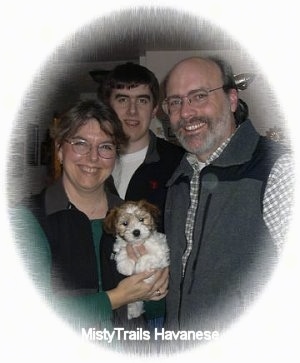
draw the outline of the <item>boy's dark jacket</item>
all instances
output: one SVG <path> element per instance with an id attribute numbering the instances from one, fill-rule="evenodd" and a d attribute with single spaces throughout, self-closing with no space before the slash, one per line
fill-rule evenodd
<path id="1" fill-rule="evenodd" d="M 133 175 L 129 183 L 125 197 L 125 200 L 132 200 L 137 201 L 143 199 L 145 199 L 159 208 L 161 212 L 160 219 L 158 222 L 158 230 L 163 233 L 164 219 L 164 212 L 167 189 L 166 185 L 173 173 L 180 163 L 182 158 L 185 153 L 184 149 L 179 146 L 158 137 L 150 130 L 150 141 L 148 150 L 144 161 L 138 168 Z M 107 180 L 107 186 L 112 193 L 117 194 L 112 177 Z"/>

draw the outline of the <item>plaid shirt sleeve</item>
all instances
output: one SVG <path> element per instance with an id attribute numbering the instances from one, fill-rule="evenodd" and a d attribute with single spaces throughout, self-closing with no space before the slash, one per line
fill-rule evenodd
<path id="1" fill-rule="evenodd" d="M 269 176 L 267 183 L 263 201 L 263 214 L 264 220 L 274 240 L 279 253 L 281 252 L 286 234 L 288 230 L 290 220 L 292 216 L 293 198 L 294 183 L 295 181 L 294 169 L 291 155 L 285 154 L 278 159 L 274 165 Z"/>

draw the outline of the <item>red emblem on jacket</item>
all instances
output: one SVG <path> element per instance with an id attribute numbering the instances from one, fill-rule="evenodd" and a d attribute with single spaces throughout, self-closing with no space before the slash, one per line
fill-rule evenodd
<path id="1" fill-rule="evenodd" d="M 159 184 L 157 180 L 150 180 L 149 182 L 150 186 L 150 190 L 151 189 L 153 190 L 158 189 Z"/>

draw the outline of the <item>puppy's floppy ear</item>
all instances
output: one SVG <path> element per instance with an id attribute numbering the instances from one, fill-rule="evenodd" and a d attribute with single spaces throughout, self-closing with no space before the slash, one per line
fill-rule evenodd
<path id="1" fill-rule="evenodd" d="M 150 213 L 154 220 L 155 221 L 157 222 L 157 220 L 160 214 L 160 209 L 155 205 L 151 203 L 150 204 L 147 200 L 141 199 L 143 200 L 138 201 L 138 204 L 139 208 L 143 209 Z"/>
<path id="2" fill-rule="evenodd" d="M 115 225 L 117 220 L 118 214 L 118 209 L 120 209 L 116 207 L 110 210 L 109 210 L 103 222 L 103 227 L 105 231 L 106 232 L 110 234 L 116 235 L 116 227 Z"/>

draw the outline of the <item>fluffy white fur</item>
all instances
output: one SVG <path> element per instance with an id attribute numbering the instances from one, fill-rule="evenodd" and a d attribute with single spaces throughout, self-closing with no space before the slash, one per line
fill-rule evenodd
<path id="1" fill-rule="evenodd" d="M 106 229 L 112 232 L 116 235 L 116 241 L 114 245 L 115 259 L 118 271 L 122 274 L 128 276 L 137 273 L 165 267 L 169 265 L 169 250 L 165 234 L 157 232 L 154 218 L 158 211 L 156 207 L 145 201 L 137 202 L 125 202 L 121 207 L 112 209 L 105 221 Z M 135 246 L 143 244 L 147 252 L 146 254 L 139 256 L 137 262 L 128 257 L 126 247 L 129 242 L 139 255 Z M 132 303 L 128 304 L 128 319 L 136 318 L 142 314 L 144 310 L 142 301 Z M 151 282 L 151 278 L 148 278 L 145 282 Z"/>

